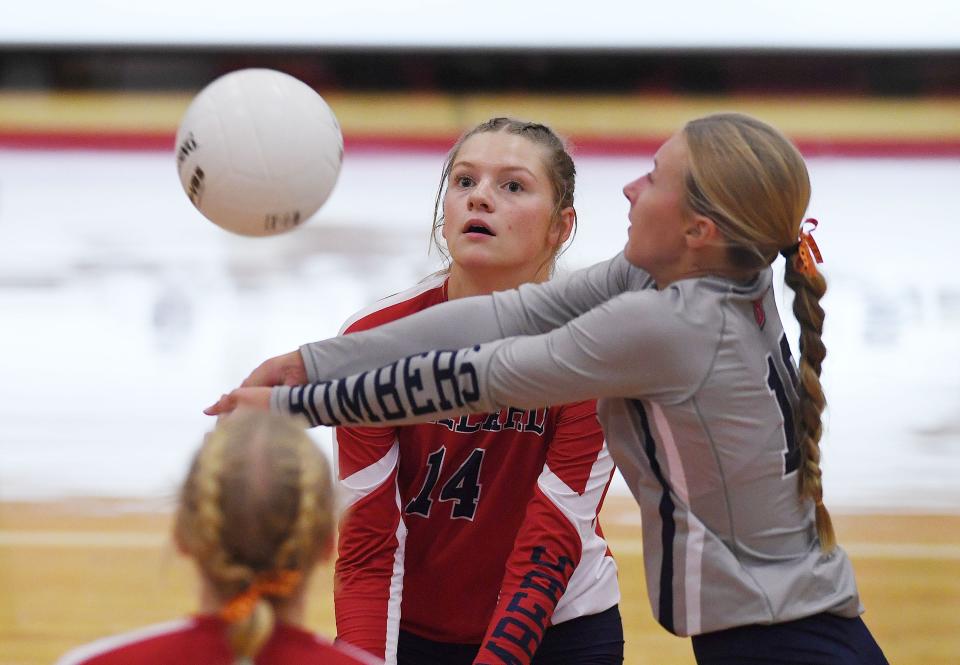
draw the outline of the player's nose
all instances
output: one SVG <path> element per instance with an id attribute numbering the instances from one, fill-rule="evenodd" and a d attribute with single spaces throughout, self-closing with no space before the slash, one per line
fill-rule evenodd
<path id="1" fill-rule="evenodd" d="M 491 184 L 485 180 L 480 180 L 470 191 L 468 198 L 468 209 L 473 210 L 480 209 L 489 211 L 493 210 L 493 194 Z"/>
<path id="2" fill-rule="evenodd" d="M 627 183 L 622 190 L 624 195 L 631 204 L 635 203 L 638 194 L 642 187 L 642 184 L 645 178 L 641 177 L 633 181 Z"/>

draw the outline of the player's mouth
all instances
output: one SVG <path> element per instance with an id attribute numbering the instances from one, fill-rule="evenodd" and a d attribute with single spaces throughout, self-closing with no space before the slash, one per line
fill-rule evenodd
<path id="1" fill-rule="evenodd" d="M 468 234 L 477 234 L 491 236 L 496 236 L 496 233 L 486 224 L 482 221 L 477 219 L 468 220 L 464 228 L 463 233 Z"/>

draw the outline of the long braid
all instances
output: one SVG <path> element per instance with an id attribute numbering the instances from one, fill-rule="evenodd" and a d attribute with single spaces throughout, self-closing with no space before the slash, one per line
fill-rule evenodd
<path id="1" fill-rule="evenodd" d="M 232 650 L 238 656 L 236 664 L 251 664 L 273 632 L 276 622 L 274 606 L 267 599 L 260 597 L 256 602 L 252 611 L 242 619 L 230 622 L 227 632 L 227 636 Z M 231 433 L 236 452 L 241 448 L 237 435 L 245 435 L 245 449 L 242 454 L 233 456 L 234 474 L 233 479 L 244 478 L 263 470 L 258 462 L 258 454 L 267 443 L 263 426 L 243 427 L 236 421 L 229 420 L 224 423 L 226 431 Z M 246 518 L 253 521 L 256 510 L 264 506 L 257 506 L 255 494 L 252 490 L 245 492 L 246 501 L 241 503 L 245 509 L 240 512 L 253 512 Z M 259 570 L 249 566 L 250 575 L 243 588 L 232 590 L 224 596 L 231 597 L 246 590 L 254 581 Z M 223 533 L 225 543 L 228 535 Z"/>
<path id="2" fill-rule="evenodd" d="M 309 440 L 305 439 L 300 442 L 296 452 L 299 459 L 300 470 L 299 483 L 299 502 L 297 518 L 292 527 L 288 539 L 279 547 L 274 565 L 279 569 L 294 568 L 304 568 L 310 563 L 302 559 L 315 548 L 315 542 L 321 532 L 326 533 L 332 531 L 332 519 L 330 519 L 330 505 L 322 505 L 322 498 L 331 494 L 324 482 L 326 479 L 313 449 L 313 445 Z"/>
<path id="3" fill-rule="evenodd" d="M 221 478 L 223 471 L 225 451 L 227 443 L 225 433 L 216 430 L 211 435 L 198 460 L 196 483 L 197 491 L 197 518 L 196 528 L 204 557 L 204 569 L 218 584 L 227 586 L 227 593 L 247 583 L 252 579 L 253 574 L 249 567 L 231 563 L 230 558 L 222 547 L 222 535 L 224 520 L 221 504 Z"/>
<path id="4" fill-rule="evenodd" d="M 222 428 L 211 433 L 198 458 L 195 484 L 197 489 L 196 531 L 201 549 L 196 556 L 203 570 L 221 596 L 229 597 L 241 592 L 254 580 L 256 573 L 251 567 L 232 562 L 230 556 L 223 548 L 224 515 L 221 507 L 221 481 L 224 470 L 228 435 Z M 233 651 L 238 657 L 238 663 L 250 662 L 272 632 L 275 621 L 272 607 L 261 599 L 247 618 L 230 624 L 227 635 Z"/>
<path id="5" fill-rule="evenodd" d="M 797 270 L 792 259 L 787 259 L 784 282 L 795 292 L 793 311 L 801 327 L 796 435 L 801 457 L 799 479 L 800 495 L 815 501 L 816 526 L 822 550 L 828 552 L 836 546 L 836 539 L 830 515 L 823 503 L 822 473 L 820 467 L 821 452 L 819 444 L 822 433 L 822 415 L 826 402 L 820 379 L 823 361 L 826 355 L 826 349 L 822 339 L 824 311 L 819 301 L 826 292 L 826 281 L 819 271 L 808 277 Z"/>

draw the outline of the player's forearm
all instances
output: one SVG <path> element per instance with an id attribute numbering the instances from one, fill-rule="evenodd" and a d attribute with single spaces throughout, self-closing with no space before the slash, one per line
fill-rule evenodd
<path id="1" fill-rule="evenodd" d="M 372 371 L 359 373 L 347 378 L 294 387 L 276 386 L 271 393 L 271 408 L 276 411 L 304 415 L 312 426 L 360 424 L 378 426 L 414 424 L 469 413 L 494 411 L 497 407 L 481 396 L 479 375 L 472 359 L 479 347 L 454 351 L 435 351 L 405 358 Z"/>
<path id="2" fill-rule="evenodd" d="M 510 335 L 501 329 L 491 296 L 479 296 L 446 302 L 372 329 L 304 345 L 300 349 L 309 382 L 326 381 L 377 368 L 403 357 L 435 349 L 454 349 L 487 342 Z"/>
<path id="3" fill-rule="evenodd" d="M 497 293 L 493 295 L 498 319 L 506 335 L 510 336 L 543 334 L 561 326 L 625 291 L 649 288 L 653 283 L 649 275 L 628 263 L 621 253 L 611 259 L 543 283 L 527 283 L 514 290 Z"/>
<path id="4" fill-rule="evenodd" d="M 356 585 L 346 585 L 337 591 L 334 598 L 337 638 L 370 653 L 379 658 L 384 658 L 388 631 L 388 599 L 379 594 L 355 588 Z"/>
<path id="5" fill-rule="evenodd" d="M 551 621 L 556 606 L 563 594 L 580 559 L 580 537 L 569 521 L 561 512 L 538 488 L 528 506 L 524 522 L 517 536 L 514 548 L 508 560 L 500 592 L 500 597 L 475 661 L 476 665 L 496 664 L 507 662 L 525 665 L 531 661 Z"/>
<path id="6" fill-rule="evenodd" d="M 519 289 L 446 302 L 370 330 L 304 345 L 300 349 L 309 382 L 326 381 L 377 368 L 402 357 L 435 349 L 455 349 L 515 336 L 547 333 L 625 291 L 649 288 L 653 283 L 647 274 L 629 265 L 621 254 L 612 259 L 546 283 L 524 285 Z"/>

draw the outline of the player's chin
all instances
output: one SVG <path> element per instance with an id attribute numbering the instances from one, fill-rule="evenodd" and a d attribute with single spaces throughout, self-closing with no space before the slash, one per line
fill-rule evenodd
<path id="1" fill-rule="evenodd" d="M 635 243 L 628 239 L 623 250 L 625 259 L 632 265 L 639 268 L 644 269 L 644 262 L 642 254 L 638 249 Z"/>
<path id="2" fill-rule="evenodd" d="M 479 268 L 492 267 L 500 263 L 502 251 L 498 249 L 495 242 L 475 242 L 465 241 L 449 246 L 451 256 L 454 261 L 462 266 L 474 265 Z M 491 237 L 486 237 L 487 240 L 497 240 Z"/>

